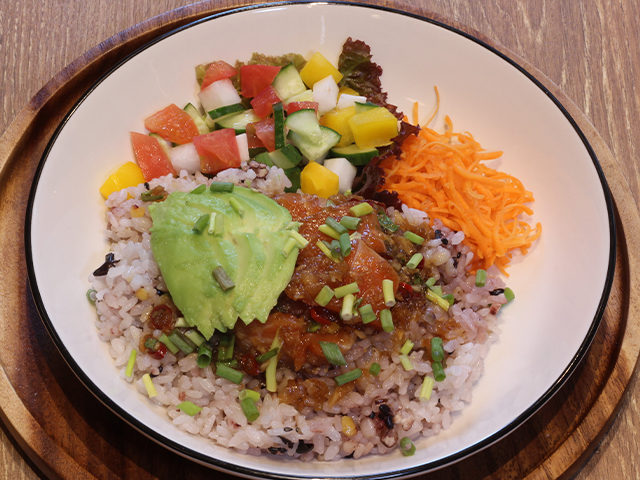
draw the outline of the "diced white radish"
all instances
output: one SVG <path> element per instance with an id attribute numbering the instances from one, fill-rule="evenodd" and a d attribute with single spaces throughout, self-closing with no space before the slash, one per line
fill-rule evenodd
<path id="1" fill-rule="evenodd" d="M 354 106 L 356 102 L 361 103 L 367 103 L 367 98 L 363 96 L 360 96 L 343 93 L 344 94 L 340 95 L 337 103 L 337 109 L 341 109 L 349 107 Z"/>
<path id="2" fill-rule="evenodd" d="M 236 140 L 238 147 L 241 161 L 246 162 L 250 161 L 250 156 L 248 146 L 248 141 L 246 133 L 236 135 Z"/>
<path id="3" fill-rule="evenodd" d="M 200 92 L 198 96 L 205 112 L 209 112 L 225 106 L 241 103 L 241 99 L 231 80 L 227 79 L 223 79 L 212 83 Z"/>
<path id="4" fill-rule="evenodd" d="M 339 193 L 343 193 L 351 189 L 358 169 L 345 158 L 330 158 L 324 160 L 324 166 L 331 171 L 337 174 L 339 178 Z"/>
<path id="5" fill-rule="evenodd" d="M 171 148 L 169 153 L 171 162 L 174 168 L 178 172 L 185 170 L 192 175 L 199 171 L 201 167 L 199 155 L 193 143 L 188 143 Z"/>
<path id="6" fill-rule="evenodd" d="M 320 116 L 334 108 L 337 103 L 339 88 L 331 74 L 323 79 L 317 82 L 313 86 L 313 100 L 319 104 L 318 113 Z"/>

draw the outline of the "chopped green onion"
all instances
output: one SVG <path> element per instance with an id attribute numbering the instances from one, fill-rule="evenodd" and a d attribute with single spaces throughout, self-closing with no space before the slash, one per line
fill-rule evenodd
<path id="1" fill-rule="evenodd" d="M 347 228 L 346 228 L 333 218 L 331 217 L 327 217 L 325 221 L 325 224 L 330 227 L 341 236 L 344 233 L 348 233 Z"/>
<path id="2" fill-rule="evenodd" d="M 362 203 L 356 205 L 350 208 L 351 213 L 355 216 L 357 217 L 361 217 L 368 214 L 373 212 L 373 208 L 370 204 L 366 202 L 362 202 Z"/>
<path id="3" fill-rule="evenodd" d="M 277 391 L 277 385 L 276 372 L 278 360 L 278 355 L 274 355 L 270 360 L 270 362 L 265 372 L 266 386 L 268 391 L 273 393 Z M 272 342 L 271 349 L 269 350 L 277 349 L 278 351 L 282 347 L 282 343 L 279 336 L 279 330 L 278 330 Z"/>
<path id="4" fill-rule="evenodd" d="M 378 215 L 379 222 L 382 227 L 392 232 L 392 233 L 397 231 L 399 227 L 399 226 L 392 221 L 384 212 L 380 211 Z"/>
<path id="5" fill-rule="evenodd" d="M 444 295 L 442 298 L 448 301 L 449 305 L 452 306 L 455 302 L 455 298 L 453 294 L 447 294 L 449 295 Z"/>
<path id="6" fill-rule="evenodd" d="M 347 321 L 352 320 L 353 316 L 355 297 L 353 294 L 350 293 L 344 296 L 343 301 L 342 307 L 340 315 L 342 320 Z"/>
<path id="7" fill-rule="evenodd" d="M 438 362 L 442 362 L 444 359 L 443 340 L 439 337 L 433 337 L 430 342 L 431 346 L 431 357 L 433 361 Z"/>
<path id="8" fill-rule="evenodd" d="M 431 290 L 429 289 L 426 293 L 426 298 L 437 305 L 443 309 L 443 310 L 448 311 L 449 307 L 450 306 L 448 301 L 439 296 Z"/>
<path id="9" fill-rule="evenodd" d="M 444 380 L 445 380 L 446 376 L 442 363 L 438 362 L 433 362 L 432 365 L 433 372 L 435 381 L 440 382 Z"/>
<path id="10" fill-rule="evenodd" d="M 336 343 L 324 341 L 320 341 L 318 342 L 327 361 L 333 365 L 342 366 L 346 365 L 347 363 L 339 347 Z"/>
<path id="11" fill-rule="evenodd" d="M 188 339 L 182 335 L 178 329 L 174 329 L 168 337 L 171 342 L 179 349 L 184 353 L 188 355 L 188 354 L 192 353 L 195 349 L 195 345 Z"/>
<path id="12" fill-rule="evenodd" d="M 406 354 L 403 354 L 399 356 L 401 363 L 406 371 L 410 371 L 414 369 L 409 358 Z"/>
<path id="13" fill-rule="evenodd" d="M 442 288 L 440 285 L 436 285 L 429 287 L 431 291 L 432 291 L 437 295 L 441 297 L 443 297 L 443 293 Z"/>
<path id="14" fill-rule="evenodd" d="M 509 302 L 515 299 L 515 295 L 513 291 L 508 287 L 504 289 L 504 295 L 507 301 L 508 302 Z"/>
<path id="15" fill-rule="evenodd" d="M 194 226 L 192 229 L 193 232 L 198 234 L 202 234 L 203 232 L 207 227 L 209 223 L 210 219 L 210 215 L 208 214 L 204 214 L 199 217 Z"/>
<path id="16" fill-rule="evenodd" d="M 336 258 L 341 258 L 342 254 L 340 246 L 340 242 L 337 240 L 332 240 L 331 245 L 326 242 L 325 242 L 330 250 L 333 257 Z"/>
<path id="17" fill-rule="evenodd" d="M 340 234 L 339 243 L 341 252 L 343 257 L 347 257 L 351 252 L 351 246 L 349 234 L 346 232 Z"/>
<path id="18" fill-rule="evenodd" d="M 316 332 L 321 328 L 321 324 L 313 320 L 307 328 L 307 332 L 312 333 Z"/>
<path id="19" fill-rule="evenodd" d="M 146 191 L 148 192 L 143 192 L 140 197 L 141 200 L 146 202 L 150 202 L 164 199 L 164 195 L 160 194 L 154 194 L 150 192 L 152 191 Z"/>
<path id="20" fill-rule="evenodd" d="M 487 276 L 487 272 L 486 271 L 482 269 L 478 269 L 476 273 L 475 284 L 476 287 L 484 287 L 486 283 Z"/>
<path id="21" fill-rule="evenodd" d="M 246 398 L 248 398 L 255 402 L 259 401 L 261 397 L 259 392 L 249 389 L 245 389 L 241 391 L 240 390 L 238 398 L 242 401 Z"/>
<path id="22" fill-rule="evenodd" d="M 261 364 L 270 359 L 278 354 L 279 349 L 276 347 L 277 348 L 273 348 L 265 353 L 256 357 L 256 359 L 257 363 Z"/>
<path id="23" fill-rule="evenodd" d="M 142 379 L 146 390 L 149 397 L 150 398 L 157 396 L 158 394 L 156 389 L 149 374 L 148 373 L 143 375 Z"/>
<path id="24" fill-rule="evenodd" d="M 235 336 L 232 332 L 227 332 L 221 335 L 218 346 L 218 361 L 230 361 L 233 357 L 234 348 L 235 340 Z"/>
<path id="25" fill-rule="evenodd" d="M 336 298 L 341 298 L 347 295 L 348 294 L 354 294 L 360 292 L 357 282 L 352 282 L 352 283 L 336 288 L 334 292 Z"/>
<path id="26" fill-rule="evenodd" d="M 402 354 L 407 355 L 410 353 L 414 346 L 414 344 L 411 340 L 407 339 L 402 347 L 400 351 L 401 353 Z"/>
<path id="27" fill-rule="evenodd" d="M 173 354 L 177 354 L 180 350 L 168 337 L 164 332 L 163 334 L 161 334 L 158 340 L 166 346 L 169 351 Z"/>
<path id="28" fill-rule="evenodd" d="M 360 232 L 354 231 L 349 237 L 351 242 L 352 241 L 357 240 L 361 238 L 362 238 L 362 234 Z"/>
<path id="29" fill-rule="evenodd" d="M 393 331 L 395 327 L 394 326 L 392 318 L 392 314 L 390 310 L 386 309 L 385 309 L 381 311 L 380 312 L 380 319 L 382 327 L 385 332 L 389 332 Z"/>
<path id="30" fill-rule="evenodd" d="M 189 192 L 189 193 L 194 194 L 202 194 L 206 189 L 207 188 L 205 184 L 202 184 L 197 187 Z"/>
<path id="31" fill-rule="evenodd" d="M 130 377 L 132 376 L 135 363 L 137 356 L 137 350 L 134 348 L 131 352 L 128 361 L 126 369 L 125 374 L 126 377 Z"/>
<path id="32" fill-rule="evenodd" d="M 361 316 L 363 325 L 364 324 L 366 324 L 376 320 L 376 316 L 374 312 L 371 304 L 367 304 L 359 308 L 359 312 Z"/>
<path id="33" fill-rule="evenodd" d="M 240 384 L 244 377 L 244 373 L 234 369 L 222 363 L 218 363 L 216 366 L 216 374 L 221 377 L 226 379 L 236 384 Z"/>
<path id="34" fill-rule="evenodd" d="M 152 337 L 149 337 L 144 343 L 144 347 L 151 350 L 154 350 L 156 345 L 158 342 L 159 341 Z"/>
<path id="35" fill-rule="evenodd" d="M 326 256 L 332 260 L 338 264 L 340 260 L 339 260 L 333 256 L 331 250 L 320 240 L 318 240 L 316 244 L 316 245 L 325 255 Z"/>
<path id="36" fill-rule="evenodd" d="M 210 215 L 210 219 L 209 221 L 207 233 L 210 235 L 214 235 L 215 234 L 216 222 L 217 213 L 213 211 Z"/>
<path id="37" fill-rule="evenodd" d="M 86 293 L 86 296 L 90 303 L 95 304 L 97 291 L 93 289 L 89 289 Z"/>
<path id="38" fill-rule="evenodd" d="M 185 337 L 186 337 L 190 340 L 198 347 L 204 343 L 205 342 L 205 338 L 198 332 L 194 329 L 189 329 L 183 333 Z"/>
<path id="39" fill-rule="evenodd" d="M 394 282 L 389 279 L 384 279 L 382 282 L 383 295 L 386 307 L 393 307 L 396 303 L 394 295 Z"/>
<path id="40" fill-rule="evenodd" d="M 409 269 L 413 269 L 417 268 L 417 267 L 423 259 L 424 258 L 422 254 L 418 253 L 415 253 L 407 263 L 406 266 Z"/>
<path id="41" fill-rule="evenodd" d="M 244 414 L 249 422 L 255 421 L 260 415 L 258 410 L 253 399 L 248 397 L 240 400 L 240 405 Z"/>
<path id="42" fill-rule="evenodd" d="M 334 291 L 328 286 L 325 284 L 321 290 L 315 298 L 315 302 L 319 305 L 324 307 L 329 303 L 334 296 Z"/>
<path id="43" fill-rule="evenodd" d="M 244 208 L 240 205 L 239 201 L 234 197 L 229 198 L 229 203 L 236 213 L 242 218 L 245 212 Z"/>
<path id="44" fill-rule="evenodd" d="M 414 233 L 409 231 L 405 231 L 403 235 L 403 237 L 404 237 L 410 241 L 415 244 L 420 245 L 424 242 L 424 238 Z"/>
<path id="45" fill-rule="evenodd" d="M 212 360 L 212 349 L 207 343 L 203 343 L 199 346 L 197 360 L 197 364 L 199 368 L 205 368 L 209 366 Z"/>
<path id="46" fill-rule="evenodd" d="M 423 382 L 420 392 L 419 396 L 420 400 L 428 400 L 430 399 L 434 383 L 434 378 L 427 376 L 425 376 Z"/>
<path id="47" fill-rule="evenodd" d="M 289 238 L 286 243 L 284 247 L 282 252 L 285 257 L 286 258 L 287 258 L 293 249 L 295 247 L 298 245 L 297 241 L 293 238 Z"/>
<path id="48" fill-rule="evenodd" d="M 373 376 L 377 376 L 380 372 L 381 371 L 381 367 L 379 363 L 375 362 L 370 366 L 369 371 L 369 373 Z"/>
<path id="49" fill-rule="evenodd" d="M 202 408 L 187 400 L 177 405 L 178 410 L 179 409 L 190 416 L 194 416 L 202 410 Z"/>
<path id="50" fill-rule="evenodd" d="M 297 241 L 300 247 L 301 248 L 305 248 L 309 243 L 309 241 L 295 230 L 289 230 L 289 235 Z"/>
<path id="51" fill-rule="evenodd" d="M 224 235 L 224 215 L 220 214 L 217 214 L 215 218 L 214 235 L 216 236 L 220 236 Z"/>
<path id="52" fill-rule="evenodd" d="M 333 378 L 338 386 L 348 383 L 357 379 L 362 375 L 362 371 L 359 367 L 355 369 L 343 374 Z"/>
<path id="53" fill-rule="evenodd" d="M 234 188 L 234 184 L 230 182 L 213 182 L 209 188 L 210 191 L 214 193 L 227 193 L 232 192 Z"/>
<path id="54" fill-rule="evenodd" d="M 347 216 L 343 216 L 340 221 L 340 225 L 341 225 L 348 230 L 356 230 L 360 224 L 361 220 L 360 218 Z"/>
<path id="55" fill-rule="evenodd" d="M 332 238 L 336 240 L 339 240 L 340 236 L 338 232 L 337 232 L 331 227 L 325 224 L 321 224 L 318 228 L 319 231 Z"/>
<path id="56" fill-rule="evenodd" d="M 409 437 L 403 437 L 400 442 L 400 449 L 401 451 L 404 456 L 410 456 L 414 455 L 416 451 L 416 447 L 415 446 Z"/>
<path id="57" fill-rule="evenodd" d="M 431 287 L 435 285 L 436 281 L 436 279 L 435 277 L 431 277 L 426 281 L 425 285 L 428 287 Z"/>
<path id="58" fill-rule="evenodd" d="M 227 274 L 223 267 L 219 266 L 214 269 L 213 274 L 216 280 L 219 284 L 223 291 L 227 292 L 226 291 L 230 289 L 236 287 L 233 281 Z"/>

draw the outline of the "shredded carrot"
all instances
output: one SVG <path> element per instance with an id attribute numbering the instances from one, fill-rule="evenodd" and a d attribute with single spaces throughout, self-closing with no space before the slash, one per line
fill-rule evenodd
<path id="1" fill-rule="evenodd" d="M 425 211 L 431 219 L 439 219 L 449 229 L 465 232 L 465 242 L 474 254 L 472 269 L 487 269 L 494 264 L 504 275 L 516 248 L 525 255 L 534 241 L 540 237 L 542 228 L 540 222 L 533 228 L 520 216 L 531 216 L 532 210 L 526 205 L 534 201 L 533 196 L 517 178 L 484 165 L 483 161 L 499 158 L 503 152 L 486 152 L 470 133 L 454 133 L 452 120 L 447 116 L 445 120 L 445 134 L 440 134 L 429 128 L 423 127 L 417 135 L 404 140 L 401 157 L 389 157 L 380 164 L 386 173 L 385 189 L 398 192 L 400 200 L 409 207 Z M 412 116 L 417 119 L 417 103 Z"/>

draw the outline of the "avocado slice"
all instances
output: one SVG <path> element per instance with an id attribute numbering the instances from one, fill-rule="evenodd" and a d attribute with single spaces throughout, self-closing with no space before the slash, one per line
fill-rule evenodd
<path id="1" fill-rule="evenodd" d="M 248 324 L 256 318 L 263 324 L 292 276 L 297 256 L 297 248 L 285 257 L 282 251 L 290 236 L 289 229 L 296 228 L 289 212 L 267 196 L 245 188 L 235 187 L 231 193 L 215 193 L 208 190 L 200 194 L 173 192 L 165 201 L 149 206 L 153 222 L 151 238 L 151 248 L 173 300 L 191 326 L 196 327 L 208 340 L 216 330 L 223 332 L 233 328 L 238 318 Z M 193 227 L 202 214 L 222 215 L 225 232 L 216 235 L 208 233 L 207 229 L 201 233 L 194 232 Z M 236 285 L 225 292 L 211 274 L 218 265 L 222 267 Z M 242 216 L 229 204 L 232 197 L 241 208 Z"/>

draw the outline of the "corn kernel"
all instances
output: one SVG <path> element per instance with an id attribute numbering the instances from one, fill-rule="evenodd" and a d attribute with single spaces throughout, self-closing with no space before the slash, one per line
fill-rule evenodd
<path id="1" fill-rule="evenodd" d="M 145 214 L 145 209 L 144 207 L 132 206 L 130 210 L 130 213 L 131 217 L 136 218 L 143 217 Z"/>
<path id="2" fill-rule="evenodd" d="M 316 82 L 325 78 L 329 75 L 332 75 L 336 83 L 340 82 L 343 76 L 336 67 L 335 67 L 321 54 L 317 51 L 309 60 L 305 65 L 300 72 L 300 76 L 304 83 L 311 89 Z"/>
<path id="3" fill-rule="evenodd" d="M 140 287 L 135 293 L 135 295 L 139 300 L 144 301 L 148 299 L 149 297 L 147 290 L 143 287 Z"/>
<path id="4" fill-rule="evenodd" d="M 354 437 L 357 433 L 357 428 L 352 418 L 348 416 L 342 416 L 341 420 L 342 424 L 342 432 L 348 437 Z"/>

